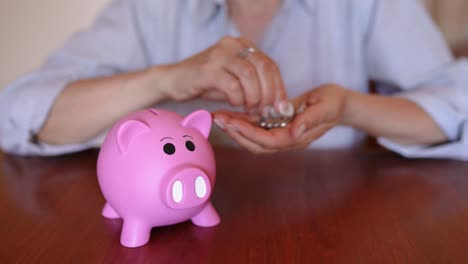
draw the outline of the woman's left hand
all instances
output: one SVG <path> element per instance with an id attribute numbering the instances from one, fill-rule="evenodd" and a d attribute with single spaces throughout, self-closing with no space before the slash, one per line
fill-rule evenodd
<path id="1" fill-rule="evenodd" d="M 255 123 L 255 119 L 246 114 L 227 111 L 218 111 L 213 113 L 215 123 L 219 126 L 234 140 L 241 146 L 254 153 L 271 153 L 281 151 L 304 148 L 323 135 L 327 131 L 335 126 L 344 122 L 346 105 L 348 94 L 348 90 L 338 85 L 332 84 L 328 84 L 315 88 L 292 100 L 296 108 L 303 103 L 306 106 L 303 112 L 296 114 L 295 118 L 286 128 L 275 128 L 270 130 L 266 130 L 260 127 Z"/>

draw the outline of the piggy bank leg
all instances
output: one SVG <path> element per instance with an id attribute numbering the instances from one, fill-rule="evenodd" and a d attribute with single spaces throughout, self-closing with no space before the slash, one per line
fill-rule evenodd
<path id="1" fill-rule="evenodd" d="M 214 226 L 219 224 L 221 220 L 218 214 L 214 208 L 211 202 L 208 202 L 206 206 L 195 216 L 191 219 L 192 223 L 198 226 L 205 227 L 209 227 Z"/>
<path id="2" fill-rule="evenodd" d="M 120 241 L 122 245 L 132 248 L 142 246 L 149 241 L 151 231 L 151 227 L 139 221 L 135 220 L 124 220 Z"/>
<path id="3" fill-rule="evenodd" d="M 106 203 L 102 211 L 102 215 L 107 218 L 111 219 L 115 219 L 120 218 L 120 217 L 111 206 L 107 203 Z"/>

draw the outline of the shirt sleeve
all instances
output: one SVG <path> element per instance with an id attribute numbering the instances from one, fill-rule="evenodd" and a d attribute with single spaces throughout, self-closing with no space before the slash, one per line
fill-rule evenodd
<path id="1" fill-rule="evenodd" d="M 394 95 L 399 96 L 414 102 L 427 112 L 450 139 L 445 144 L 411 146 L 398 144 L 382 137 L 378 138 L 378 142 L 385 147 L 408 157 L 450 158 L 468 160 L 468 62 L 465 58 L 455 61 L 442 35 L 420 3 L 415 0 L 375 0 L 370 27 L 366 40 L 367 64 L 370 79 L 397 87 L 402 90 Z"/>
<path id="2" fill-rule="evenodd" d="M 4 151 L 24 155 L 54 155 L 82 150 L 99 145 L 102 140 L 102 135 L 82 144 L 68 145 L 50 145 L 38 142 L 34 138 L 43 125 L 56 98 L 63 89 L 70 83 L 77 80 L 111 75 L 121 72 L 136 70 L 147 66 L 145 51 L 138 25 L 138 21 L 136 1 L 128 0 L 114 0 L 99 14 L 93 24 L 88 30 L 75 34 L 60 48 L 52 54 L 38 70 L 21 78 L 7 87 L 0 95 L 0 146 Z"/>

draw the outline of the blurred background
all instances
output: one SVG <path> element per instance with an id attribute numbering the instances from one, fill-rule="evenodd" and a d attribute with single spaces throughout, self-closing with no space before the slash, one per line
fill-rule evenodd
<path id="1" fill-rule="evenodd" d="M 44 0 L 40 1 L 34 0 L 0 0 L 0 31 L 1 37 L 0 48 L 0 90 L 19 76 L 38 67 L 50 52 L 56 48 L 71 34 L 76 31 L 88 27 L 97 13 L 109 0 Z M 468 46 L 468 0 L 420 0 L 425 4 L 451 46 L 457 49 L 464 46 Z"/>
<path id="2" fill-rule="evenodd" d="M 0 0 L 0 84 L 0 90 L 21 75 L 31 71 L 39 66 L 51 52 L 55 49 L 74 32 L 89 26 L 97 12 L 105 6 L 111 0 Z"/>

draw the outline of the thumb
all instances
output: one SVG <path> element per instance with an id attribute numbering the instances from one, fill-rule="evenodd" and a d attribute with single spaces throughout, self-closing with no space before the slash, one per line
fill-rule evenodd
<path id="1" fill-rule="evenodd" d="M 323 121 L 325 117 L 325 112 L 322 104 L 316 103 L 311 105 L 307 104 L 307 105 L 303 111 L 297 114 L 294 120 L 291 124 L 290 129 L 290 133 L 293 138 L 297 139 L 306 132 L 310 129 L 320 125 Z"/>

